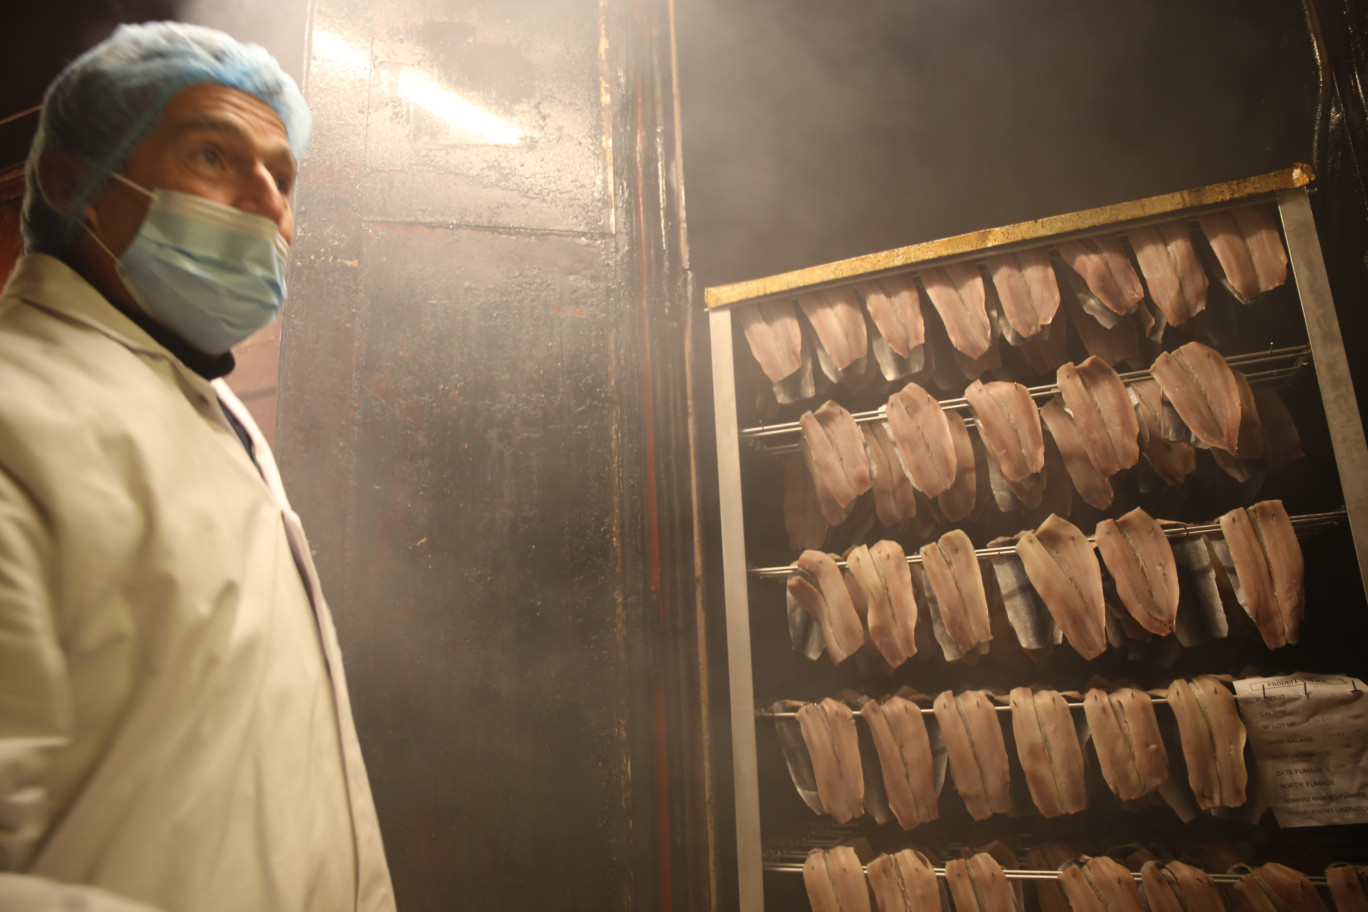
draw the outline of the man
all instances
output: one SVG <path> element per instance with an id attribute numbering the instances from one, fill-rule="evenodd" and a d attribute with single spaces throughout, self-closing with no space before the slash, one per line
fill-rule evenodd
<path id="1" fill-rule="evenodd" d="M 286 293 L 283 272 L 294 225 L 288 195 L 310 130 L 309 112 L 295 84 L 262 49 L 195 26 L 158 24 L 124 28 L 69 66 L 49 88 L 28 166 L 23 219 L 25 254 L 0 299 L 0 910 L 391 910 L 394 904 L 375 813 L 350 713 L 335 634 L 297 517 L 288 506 L 266 442 L 220 378 L 232 368 L 231 346 L 273 319 Z"/>

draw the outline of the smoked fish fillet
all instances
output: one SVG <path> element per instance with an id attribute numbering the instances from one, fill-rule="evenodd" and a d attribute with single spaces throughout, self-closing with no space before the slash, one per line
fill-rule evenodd
<path id="1" fill-rule="evenodd" d="M 1052 513 L 1036 531 L 1024 531 L 1016 541 L 1015 549 L 1035 589 L 1073 648 L 1085 659 L 1095 658 L 1106 650 L 1105 607 L 1100 567 L 1092 546 L 1077 527 Z"/>
<path id="2" fill-rule="evenodd" d="M 903 470 L 883 422 L 871 422 L 861 425 L 869 464 L 877 518 L 886 527 L 891 527 L 903 520 L 916 516 L 916 495 L 910 479 Z"/>
<path id="3" fill-rule="evenodd" d="M 1168 699 L 1179 725 L 1183 753 L 1188 769 L 1189 783 L 1200 807 L 1204 809 L 1242 806 L 1246 799 L 1247 772 L 1243 757 L 1246 734 L 1232 695 L 1219 680 L 1210 676 L 1199 676 L 1189 681 L 1177 679 L 1168 687 Z"/>
<path id="4" fill-rule="evenodd" d="M 961 529 L 952 529 L 936 541 L 926 544 L 920 549 L 923 571 L 931 588 L 946 631 L 962 653 L 968 654 L 979 644 L 992 640 L 986 593 L 973 542 Z"/>
<path id="5" fill-rule="evenodd" d="M 995 709 L 983 691 L 969 690 L 957 696 L 949 691 L 940 693 L 934 701 L 933 710 L 944 740 L 956 788 L 973 819 L 983 820 L 997 813 L 1007 813 L 1011 809 L 1010 786 L 1010 771 L 1004 740 Z"/>
<path id="6" fill-rule="evenodd" d="M 1139 459 L 1139 426 L 1134 407 L 1122 381 L 1112 366 L 1095 356 L 1090 356 L 1077 366 L 1067 361 L 1057 369 L 1057 380 L 1064 403 L 1073 416 L 1089 457 L 1100 474 L 1108 477 L 1134 465 Z"/>
<path id="7" fill-rule="evenodd" d="M 986 293 L 982 275 L 974 264 L 962 263 L 930 268 L 920 273 L 926 291 L 939 315 L 954 348 L 971 359 L 980 358 L 989 351 L 993 340 L 992 327 L 986 310 Z"/>
<path id="8" fill-rule="evenodd" d="M 973 441 L 968 430 L 964 417 L 957 412 L 947 414 L 956 460 L 956 471 L 954 483 L 936 499 L 937 505 L 948 521 L 958 522 L 968 517 L 976 505 L 977 489 L 977 463 Z"/>
<path id="9" fill-rule="evenodd" d="M 809 294 L 799 298 L 799 305 L 816 335 L 819 345 L 819 362 L 833 382 L 839 382 L 844 371 L 867 356 L 868 342 L 864 313 L 852 289 L 838 288 Z"/>
<path id="10" fill-rule="evenodd" d="M 738 313 L 743 332 L 753 355 L 767 378 L 776 385 L 798 371 L 802 365 L 802 332 L 793 300 L 775 300 L 762 302 L 752 306 L 739 308 Z"/>
<path id="11" fill-rule="evenodd" d="M 1197 255 L 1187 223 L 1180 221 L 1130 229 L 1128 235 L 1152 298 L 1169 325 L 1179 326 L 1205 309 L 1209 281 Z"/>
<path id="12" fill-rule="evenodd" d="M 1141 430 L 1141 444 L 1144 457 L 1159 478 L 1167 484 L 1178 485 L 1196 470 L 1195 449 L 1186 442 L 1168 440 L 1163 435 L 1162 392 L 1157 380 L 1149 379 L 1130 384 L 1128 390 L 1137 407 Z"/>
<path id="13" fill-rule="evenodd" d="M 1018 383 L 999 381 L 988 382 L 974 381 L 965 391 L 965 396 L 978 423 L 981 440 L 1007 480 L 1019 483 L 1044 469 L 1044 442 L 1039 413 L 1026 387 Z"/>
<path id="14" fill-rule="evenodd" d="M 1019 760 L 1033 800 L 1043 816 L 1050 818 L 1079 812 L 1086 807 L 1086 787 L 1084 762 L 1068 705 L 1059 692 L 1046 690 L 1034 692 L 1028 686 L 1013 688 L 1009 696 L 1014 736 Z"/>
<path id="15" fill-rule="evenodd" d="M 820 703 L 806 703 L 796 712 L 804 742 L 810 756 L 822 807 L 838 823 L 847 823 L 863 814 L 864 787 L 857 732 L 852 711 L 846 704 L 827 697 Z"/>
<path id="16" fill-rule="evenodd" d="M 1121 244 L 1115 237 L 1101 235 L 1090 238 L 1062 242 L 1057 245 L 1062 259 L 1083 278 L 1089 289 L 1101 303 L 1117 315 L 1127 315 L 1135 309 L 1144 296 L 1144 289 Z"/>
<path id="17" fill-rule="evenodd" d="M 1151 365 L 1151 373 L 1158 382 L 1166 398 L 1198 440 L 1207 446 L 1222 449 L 1238 457 L 1242 419 L 1242 390 L 1231 368 L 1218 352 L 1198 342 L 1189 342 L 1172 352 L 1161 352 Z"/>
<path id="18" fill-rule="evenodd" d="M 899 464 L 916 488 L 931 498 L 937 497 L 954 483 L 957 466 L 955 449 L 948 418 L 940 403 L 918 384 L 909 383 L 889 397 L 886 407 L 889 432 Z"/>
<path id="19" fill-rule="evenodd" d="M 1364 888 L 1368 879 L 1368 867 L 1337 862 L 1329 865 L 1325 870 L 1325 876 L 1337 912 L 1368 912 L 1368 889 Z"/>
<path id="20" fill-rule="evenodd" d="M 864 630 L 840 570 L 831 555 L 816 550 L 808 550 L 801 553 L 794 565 L 817 582 L 815 587 L 801 574 L 790 577 L 787 584 L 789 591 L 798 603 L 820 626 L 827 649 L 834 663 L 840 664 L 862 646 L 864 641 Z"/>
<path id="21" fill-rule="evenodd" d="M 1236 569 L 1234 582 L 1239 601 L 1255 622 L 1266 645 L 1275 648 L 1298 642 L 1304 609 L 1304 559 L 1294 528 L 1281 500 L 1264 500 L 1243 509 L 1237 508 L 1222 516 L 1219 521 Z"/>
<path id="22" fill-rule="evenodd" d="M 1058 448 L 1066 470 L 1076 490 L 1088 504 L 1098 509 L 1105 509 L 1110 506 L 1114 497 L 1114 492 L 1109 479 L 1099 471 L 1090 458 L 1074 419 L 1066 410 L 1060 397 L 1053 397 L 1039 410 L 1042 420 Z"/>
<path id="23" fill-rule="evenodd" d="M 891 541 L 879 541 L 873 548 L 862 545 L 851 550 L 847 556 L 847 568 L 863 598 L 869 638 L 884 659 L 895 669 L 916 653 L 915 634 L 917 608 L 911 582 L 910 569 L 900 545 Z"/>
<path id="24" fill-rule="evenodd" d="M 1036 844 L 1024 854 L 1026 869 L 1046 871 L 1058 871 L 1063 864 L 1078 857 L 1078 853 L 1066 844 L 1058 842 L 1049 842 L 1042 844 Z M 1034 882 L 1038 909 L 1042 912 L 1072 912 L 1067 897 L 1057 879 L 1041 879 Z"/>
<path id="25" fill-rule="evenodd" d="M 863 437 L 853 417 L 845 408 L 829 400 L 815 412 L 804 412 L 800 417 L 800 448 L 813 479 L 824 518 L 833 527 L 843 521 L 856 497 L 873 487 Z"/>
<path id="26" fill-rule="evenodd" d="M 871 699 L 861 709 L 870 731 L 879 760 L 890 808 L 903 829 L 911 829 L 922 823 L 938 819 L 938 800 L 933 777 L 933 758 L 927 729 L 919 706 L 900 696 L 892 695 L 882 702 Z"/>
<path id="27" fill-rule="evenodd" d="M 1223 273 L 1222 280 L 1235 297 L 1243 303 L 1248 303 L 1260 294 L 1282 285 L 1286 281 L 1287 259 L 1278 230 L 1270 214 L 1261 205 L 1211 213 L 1199 217 L 1198 221 L 1209 242 Z"/>
<path id="28" fill-rule="evenodd" d="M 940 887 L 933 865 L 921 852 L 908 848 L 891 855 L 879 855 L 867 865 L 868 879 L 879 912 L 927 912 L 941 909 Z"/>
<path id="29" fill-rule="evenodd" d="M 1068 862 L 1060 870 L 1060 882 L 1075 912 L 1143 912 L 1142 899 L 1137 885 L 1130 872 L 1118 862 L 1106 856 L 1089 858 L 1086 863 Z"/>
<path id="30" fill-rule="evenodd" d="M 1141 868 L 1141 881 L 1144 897 L 1152 912 L 1225 912 L 1225 907 L 1217 885 L 1208 874 L 1200 869 L 1178 861 L 1171 861 L 1165 864 L 1148 860 Z"/>
<path id="31" fill-rule="evenodd" d="M 1094 528 L 1097 550 L 1116 584 L 1117 593 L 1130 615 L 1147 631 L 1162 636 L 1174 632 L 1180 593 L 1178 573 L 1171 546 L 1159 523 L 1142 509 L 1137 507 L 1117 519 L 1104 519 Z"/>
<path id="32" fill-rule="evenodd" d="M 945 876 L 956 912 L 1021 912 L 1017 899 L 998 860 L 985 851 L 976 853 L 966 859 L 952 859 L 945 864 Z"/>
<path id="33" fill-rule="evenodd" d="M 865 306 L 875 327 L 884 341 L 893 352 L 905 359 L 910 357 L 915 349 L 924 344 L 925 336 L 920 297 L 914 280 L 909 276 L 894 276 L 856 285 L 854 289 L 864 297 Z"/>
<path id="34" fill-rule="evenodd" d="M 868 887 L 863 869 L 855 852 L 850 846 L 838 846 L 828 850 L 816 849 L 810 851 L 804 863 L 803 874 L 804 883 L 813 912 L 871 912 Z"/>
<path id="35" fill-rule="evenodd" d="M 1023 338 L 1033 337 L 1053 321 L 1060 303 L 1060 292 L 1048 250 L 1044 248 L 1034 248 L 987 258 L 986 264 L 1009 325 Z"/>
<path id="36" fill-rule="evenodd" d="M 1306 874 L 1273 861 L 1254 868 L 1249 875 L 1267 895 L 1293 912 L 1330 912 Z"/>
<path id="37" fill-rule="evenodd" d="M 1084 710 L 1104 779 L 1115 795 L 1126 801 L 1139 799 L 1168 781 L 1168 759 L 1151 698 L 1145 692 L 1124 686 L 1109 693 L 1099 688 L 1092 688 L 1085 695 Z"/>

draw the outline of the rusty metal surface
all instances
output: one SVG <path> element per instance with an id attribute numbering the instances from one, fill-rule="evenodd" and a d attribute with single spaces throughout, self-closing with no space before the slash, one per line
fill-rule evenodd
<path id="1" fill-rule="evenodd" d="M 351 693 L 401 909 L 407 910 L 551 908 L 706 909 L 708 812 L 700 806 L 697 716 L 702 632 L 696 606 L 684 350 L 676 321 L 687 302 L 672 219 L 658 180 L 669 117 L 668 59 L 656 59 L 661 4 L 605 0 L 530 3 L 319 0 L 312 16 L 307 92 L 317 120 L 314 145 L 302 175 L 289 307 L 284 325 L 278 450 L 293 500 L 308 526 L 346 657 Z M 420 77 L 524 132 L 515 143 L 480 137 L 402 90 Z"/>
<path id="2" fill-rule="evenodd" d="M 867 274 L 893 271 L 928 261 L 1061 234 L 1235 200 L 1249 196 L 1305 186 L 1315 177 L 1308 166 L 1296 165 L 1290 168 L 1254 177 L 1075 212 L 1048 216 L 1007 226 L 986 229 L 779 274 L 705 289 L 705 302 L 710 309 L 848 279 Z"/>

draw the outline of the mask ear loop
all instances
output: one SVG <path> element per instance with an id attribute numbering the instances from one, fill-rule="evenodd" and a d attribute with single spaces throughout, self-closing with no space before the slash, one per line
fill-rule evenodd
<path id="1" fill-rule="evenodd" d="M 106 254 L 118 265 L 120 258 L 114 255 L 110 249 L 92 228 L 88 219 L 82 218 L 82 224 L 83 228 Z M 111 172 L 110 177 L 150 198 L 155 199 L 155 193 L 117 172 Z"/>

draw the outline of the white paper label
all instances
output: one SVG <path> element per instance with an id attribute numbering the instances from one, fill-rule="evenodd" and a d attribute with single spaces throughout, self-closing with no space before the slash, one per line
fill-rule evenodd
<path id="1" fill-rule="evenodd" d="M 1247 729 L 1250 748 L 1267 799 L 1281 827 L 1311 826 L 1368 822 L 1368 687 L 1352 677 L 1300 674 L 1287 676 L 1242 679 L 1234 682 L 1238 706 Z"/>

